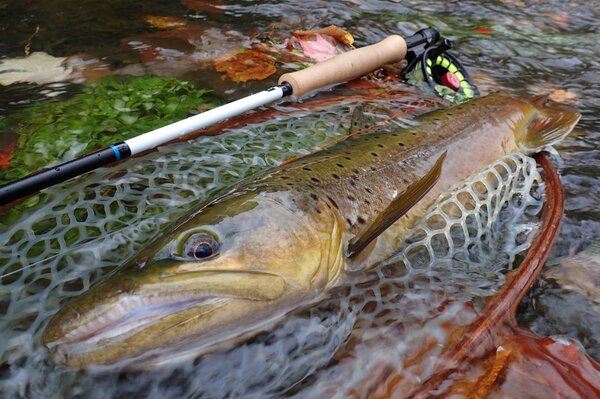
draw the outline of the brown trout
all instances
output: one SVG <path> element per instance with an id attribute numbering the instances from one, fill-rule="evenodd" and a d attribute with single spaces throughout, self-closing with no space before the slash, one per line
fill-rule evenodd
<path id="1" fill-rule="evenodd" d="M 348 271 L 371 267 L 400 248 L 404 234 L 442 193 L 503 155 L 517 151 L 529 154 L 563 139 L 579 120 L 580 114 L 573 109 L 541 98 L 527 99 L 495 94 L 446 110 L 439 110 L 419 117 L 417 126 L 389 132 L 363 133 L 282 166 L 242 181 L 225 192 L 190 211 L 134 257 L 115 270 L 112 274 L 64 307 L 50 321 L 43 339 L 58 364 L 76 368 L 115 364 L 138 367 L 156 367 L 208 352 L 245 339 L 270 325 L 295 308 L 321 299 L 328 289 L 337 285 Z"/>

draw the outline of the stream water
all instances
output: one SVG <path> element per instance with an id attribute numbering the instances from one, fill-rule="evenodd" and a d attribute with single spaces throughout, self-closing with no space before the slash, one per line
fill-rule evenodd
<path id="1" fill-rule="evenodd" d="M 556 147 L 565 195 L 565 211 L 559 236 L 548 264 L 552 269 L 600 239 L 600 121 L 600 4 L 592 1 L 541 1 L 513 0 L 491 1 L 296 1 L 139 1 L 5 0 L 0 3 L 0 62 L 22 57 L 26 53 L 42 52 L 58 59 L 69 57 L 75 68 L 48 81 L 0 84 L 0 162 L 3 150 L 17 145 L 23 116 L 34 104 L 66 102 L 82 92 L 83 83 L 105 75 L 174 77 L 211 90 L 210 101 L 225 102 L 274 84 L 278 73 L 264 80 L 237 83 L 224 79 L 212 67 L 209 60 L 257 41 L 284 37 L 286 32 L 335 24 L 352 33 L 358 46 L 374 43 L 391 34 L 408 35 L 425 26 L 435 27 L 454 43 L 453 52 L 470 71 L 481 92 L 550 93 L 577 106 L 583 116 L 573 133 Z M 166 374 L 153 375 L 153 384 L 138 375 L 117 375 L 107 378 L 55 370 L 40 343 L 40 331 L 61 301 L 86 289 L 90 283 L 136 250 L 191 201 L 198 201 L 240 178 L 343 135 L 354 105 L 349 103 L 278 118 L 271 125 L 257 124 L 214 138 L 201 138 L 192 146 L 178 144 L 121 166 L 127 173 L 103 170 L 49 190 L 39 204 L 0 216 L 0 269 L 6 274 L 0 282 L 0 394 L 7 397 L 151 397 L 198 397 L 302 395 L 327 362 L 317 357 L 324 351 L 332 357 L 350 333 L 353 316 L 339 320 L 326 304 L 316 313 L 294 316 L 282 330 L 248 345 Z M 600 299 L 583 290 L 563 285 L 543 273 L 516 314 L 519 324 L 543 335 L 567 335 L 580 341 L 591 356 L 600 361 Z M 176 29 L 152 26 L 148 16 L 168 16 L 185 25 Z M 413 90 L 410 98 L 391 104 L 400 110 L 431 96 Z M 479 276 L 471 298 L 495 289 L 496 285 L 484 286 Z M 44 147 L 20 148 L 22 159 L 35 158 Z M 231 381 L 222 378 L 233 365 L 241 370 L 261 370 L 252 374 L 241 371 Z M 200 371 L 205 375 L 199 380 L 184 379 Z M 0 164 L 0 177 L 13 166 Z M 53 59 L 46 58 L 45 70 L 51 70 Z M 81 137 L 79 149 L 86 147 L 86 137 Z M 332 326 L 333 333 L 322 334 L 322 330 Z M 20 273 L 22 267 L 40 271 Z M 274 362 L 251 363 L 258 358 Z M 346 89 L 340 88 L 333 93 L 344 95 Z M 277 346 L 264 344 L 275 339 Z"/>

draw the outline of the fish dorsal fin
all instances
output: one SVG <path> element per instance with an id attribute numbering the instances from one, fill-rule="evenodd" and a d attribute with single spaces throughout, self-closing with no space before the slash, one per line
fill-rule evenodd
<path id="1" fill-rule="evenodd" d="M 350 258 L 356 256 L 361 252 L 374 240 L 416 204 L 437 182 L 441 174 L 443 162 L 446 156 L 446 151 L 438 159 L 429 172 L 416 182 L 408 186 L 406 190 L 398 194 L 391 202 L 384 211 L 379 214 L 367 227 L 349 242 L 347 249 L 347 254 Z"/>

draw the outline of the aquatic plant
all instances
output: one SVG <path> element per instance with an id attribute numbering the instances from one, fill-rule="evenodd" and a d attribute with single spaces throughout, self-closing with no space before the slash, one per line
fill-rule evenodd
<path id="1" fill-rule="evenodd" d="M 5 183 L 44 167 L 63 162 L 109 144 L 121 141 L 139 134 L 165 125 L 189 116 L 192 111 L 200 106 L 204 109 L 215 106 L 214 100 L 206 98 L 207 90 L 197 89 L 190 83 L 171 78 L 147 76 L 133 79 L 105 78 L 93 83 L 83 85 L 80 93 L 65 101 L 53 99 L 35 104 L 8 117 L 5 126 L 16 126 L 16 132 L 19 136 L 19 145 L 9 167 L 0 174 L 0 183 Z"/>

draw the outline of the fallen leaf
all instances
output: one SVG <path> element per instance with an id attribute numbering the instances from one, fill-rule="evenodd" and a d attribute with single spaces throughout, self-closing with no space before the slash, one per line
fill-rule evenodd
<path id="1" fill-rule="evenodd" d="M 488 35 L 493 33 L 493 30 L 489 28 L 485 27 L 477 27 L 472 29 L 472 32 L 484 34 L 488 34 Z"/>
<path id="2" fill-rule="evenodd" d="M 17 148 L 18 136 L 13 134 L 5 135 L 0 137 L 0 169 L 4 169 L 8 167 L 13 156 Z"/>
<path id="3" fill-rule="evenodd" d="M 109 65 L 95 58 L 91 58 L 89 55 L 83 54 L 77 54 L 67 58 L 64 63 L 66 67 L 72 69 L 70 77 L 71 80 L 78 83 L 97 80 L 103 77 L 112 75 L 113 73 Z"/>
<path id="4" fill-rule="evenodd" d="M 557 102 L 568 103 L 573 104 L 577 98 L 577 94 L 576 93 L 561 89 L 552 92 L 549 96 L 550 99 Z"/>
<path id="5" fill-rule="evenodd" d="M 304 39 L 319 35 L 326 35 L 331 37 L 338 42 L 347 45 L 351 46 L 354 42 L 354 38 L 350 33 L 339 27 L 334 25 L 329 26 L 324 28 L 314 30 L 302 31 L 297 31 L 293 32 L 293 35 L 298 38 Z"/>
<path id="6" fill-rule="evenodd" d="M 177 17 L 169 16 L 145 16 L 145 21 L 150 25 L 155 28 L 160 29 L 172 29 L 179 28 L 187 26 L 187 21 L 183 19 Z"/>
<path id="7" fill-rule="evenodd" d="M 289 46 L 295 47 L 299 46 L 305 56 L 307 56 L 316 61 L 320 62 L 336 56 L 340 53 L 333 38 L 321 34 L 317 34 L 306 39 L 294 37 L 290 39 Z"/>
<path id="8" fill-rule="evenodd" d="M 250 80 L 262 80 L 272 75 L 276 72 L 275 59 L 265 54 L 255 50 L 245 50 L 228 57 L 219 59 L 214 62 L 215 69 L 219 72 L 225 73 L 223 79 L 228 78 L 235 82 L 244 82 Z"/>

